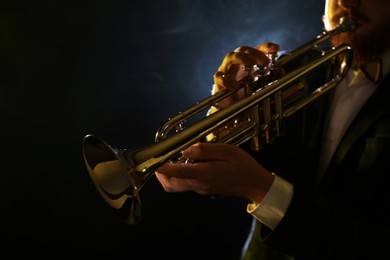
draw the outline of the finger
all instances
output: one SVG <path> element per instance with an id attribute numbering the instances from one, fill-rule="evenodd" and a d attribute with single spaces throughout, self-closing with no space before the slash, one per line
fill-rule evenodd
<path id="1" fill-rule="evenodd" d="M 228 158 L 231 150 L 236 148 L 235 147 L 235 146 L 229 144 L 219 143 L 200 143 L 193 145 L 183 151 L 183 156 L 194 160 L 207 161 L 213 161 L 217 160 L 224 161 Z"/>
<path id="2" fill-rule="evenodd" d="M 227 88 L 225 89 L 235 90 L 240 88 L 240 82 L 236 80 L 234 76 L 227 74 L 225 74 L 221 71 L 219 71 L 214 74 L 214 83 L 216 87 L 216 91 Z"/>
<path id="3" fill-rule="evenodd" d="M 171 177 L 161 173 L 162 172 L 156 172 L 156 177 L 163 187 L 165 191 L 170 192 L 182 192 L 191 190 L 191 182 L 187 179 Z"/>
<path id="4" fill-rule="evenodd" d="M 225 70 L 221 69 L 221 71 L 225 72 L 227 75 L 230 71 L 229 70 L 231 69 L 231 65 L 242 65 L 252 67 L 256 65 L 262 67 L 266 66 L 269 62 L 269 60 L 264 53 L 260 52 L 261 51 L 257 52 L 254 51 L 255 49 L 252 50 L 253 53 L 241 52 L 235 52 L 227 57 L 228 58 L 230 62 L 230 66 L 226 66 Z"/>
<path id="5" fill-rule="evenodd" d="M 267 52 L 263 51 L 265 50 L 269 50 L 265 48 L 261 49 L 256 47 L 256 48 L 246 46 L 242 46 L 238 48 L 234 51 L 237 52 L 244 53 L 254 57 L 259 61 L 253 65 L 256 65 L 264 67 L 268 65 L 269 61 L 269 59 L 266 54 Z"/>
<path id="6" fill-rule="evenodd" d="M 233 58 L 231 58 L 234 54 L 234 52 L 231 52 L 227 53 L 218 69 L 218 71 L 220 71 L 224 73 L 224 72 L 228 70 L 229 67 L 230 69 L 231 63 L 231 59 Z"/>
<path id="7" fill-rule="evenodd" d="M 234 73 L 239 67 L 234 65 L 242 65 L 252 67 L 255 65 L 261 66 L 262 67 L 266 66 L 269 62 L 268 58 L 265 54 L 260 51 L 253 48 L 250 52 L 249 50 L 236 52 L 229 52 L 224 58 L 218 70 L 219 71 L 223 72 L 225 74 L 229 74 L 233 75 L 236 73 Z"/>
<path id="8" fill-rule="evenodd" d="M 167 178 L 173 178 L 188 179 L 193 177 L 196 172 L 193 168 L 193 164 L 189 163 L 182 163 L 179 162 L 175 163 L 165 163 L 164 165 L 160 166 L 158 170 L 156 172 L 163 175 Z"/>
<path id="9" fill-rule="evenodd" d="M 279 51 L 280 47 L 280 45 L 270 42 L 262 44 L 261 44 L 255 47 L 258 50 L 264 53 L 268 54 L 273 53 L 277 53 Z"/>

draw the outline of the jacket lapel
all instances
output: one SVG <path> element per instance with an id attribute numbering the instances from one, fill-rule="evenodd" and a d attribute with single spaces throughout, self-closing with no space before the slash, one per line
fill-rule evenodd
<path id="1" fill-rule="evenodd" d="M 341 164 L 346 156 L 351 150 L 353 146 L 372 125 L 385 114 L 390 112 L 390 104 L 389 100 L 390 95 L 390 91 L 389 87 L 390 79 L 389 74 L 380 84 L 375 92 L 369 99 L 363 107 L 359 114 L 354 120 L 345 135 L 335 153 L 325 175 L 327 179 L 333 176 L 329 176 L 333 171 L 329 170 L 331 169 L 337 167 Z"/>

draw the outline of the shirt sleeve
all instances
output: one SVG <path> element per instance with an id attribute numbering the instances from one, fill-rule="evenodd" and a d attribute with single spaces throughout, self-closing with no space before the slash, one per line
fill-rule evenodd
<path id="1" fill-rule="evenodd" d="M 270 189 L 260 204 L 256 204 L 252 203 L 247 205 L 247 212 L 269 228 L 274 229 L 280 222 L 284 216 L 288 208 L 292 198 L 294 189 L 293 185 L 280 177 L 276 175 L 275 176 L 273 183 Z"/>

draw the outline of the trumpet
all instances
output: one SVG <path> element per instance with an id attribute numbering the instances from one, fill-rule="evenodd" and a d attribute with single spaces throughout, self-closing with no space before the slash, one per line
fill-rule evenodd
<path id="1" fill-rule="evenodd" d="M 283 126 L 284 119 L 290 116 L 339 84 L 351 66 L 353 54 L 351 45 L 342 45 L 321 50 L 319 57 L 278 78 L 265 83 L 260 80 L 250 82 L 243 87 L 251 89 L 250 93 L 245 97 L 213 113 L 209 113 L 188 127 L 184 128 L 183 123 L 209 108 L 218 106 L 218 102 L 234 94 L 234 90 L 222 90 L 199 102 L 171 118 L 159 128 L 156 134 L 154 143 L 138 150 L 123 149 L 113 148 L 101 138 L 92 134 L 88 134 L 83 138 L 82 145 L 84 162 L 95 187 L 106 203 L 117 211 L 125 222 L 129 224 L 137 224 L 142 218 L 140 191 L 147 181 L 161 165 L 167 162 L 180 161 L 187 163 L 180 155 L 183 150 L 195 143 L 203 141 L 226 143 L 240 145 L 249 140 L 254 144 L 254 149 L 258 150 L 265 143 L 270 143 L 273 139 L 283 135 L 284 131 Z M 274 67 L 283 67 L 293 61 L 305 55 L 312 49 L 316 49 L 337 34 L 354 30 L 355 24 L 349 17 L 342 17 L 337 27 L 330 31 L 325 31 L 309 42 L 275 60 Z M 337 71 L 330 80 L 308 93 L 300 84 L 293 84 L 315 69 L 326 63 L 335 59 L 339 60 Z M 288 98 L 292 92 L 295 97 L 292 102 Z"/>

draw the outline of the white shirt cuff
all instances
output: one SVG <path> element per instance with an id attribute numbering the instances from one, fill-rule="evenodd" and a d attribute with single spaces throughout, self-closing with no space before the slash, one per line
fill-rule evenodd
<path id="1" fill-rule="evenodd" d="M 268 192 L 260 204 L 248 204 L 247 208 L 247 212 L 257 219 L 265 225 L 274 230 L 280 222 L 284 216 L 287 210 L 292 198 L 294 189 L 293 185 L 280 177 L 279 178 L 276 174 L 272 185 Z"/>

